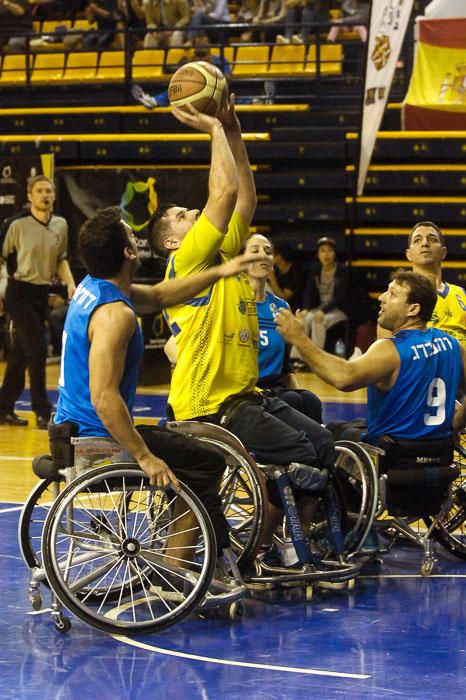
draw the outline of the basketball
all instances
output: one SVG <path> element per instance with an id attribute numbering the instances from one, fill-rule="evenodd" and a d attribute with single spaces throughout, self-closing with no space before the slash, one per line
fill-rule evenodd
<path id="1" fill-rule="evenodd" d="M 168 96 L 172 106 L 181 107 L 187 104 L 191 104 L 199 111 L 212 116 L 218 116 L 221 109 L 226 103 L 228 93 L 226 80 L 221 71 L 209 63 L 202 61 L 188 63 L 179 68 L 171 78 L 168 89 Z"/>

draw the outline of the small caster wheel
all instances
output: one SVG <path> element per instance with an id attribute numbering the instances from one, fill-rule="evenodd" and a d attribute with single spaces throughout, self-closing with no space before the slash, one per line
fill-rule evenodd
<path id="1" fill-rule="evenodd" d="M 243 616 L 245 611 L 245 607 L 243 601 L 239 600 L 230 604 L 228 608 L 228 614 L 229 618 L 233 621 L 237 621 L 241 620 Z"/>
<path id="2" fill-rule="evenodd" d="M 71 621 L 66 617 L 60 614 L 54 618 L 54 622 L 55 628 L 59 631 L 63 633 L 65 633 L 70 630 L 71 626 Z"/>
<path id="3" fill-rule="evenodd" d="M 423 577 L 427 577 L 431 575 L 433 568 L 434 564 L 434 560 L 432 559 L 424 559 L 421 565 L 421 574 Z"/>
<path id="4" fill-rule="evenodd" d="M 313 598 L 314 590 L 314 586 L 312 585 L 307 585 L 305 591 L 306 600 L 310 602 Z"/>
<path id="5" fill-rule="evenodd" d="M 42 606 L 42 598 L 40 593 L 39 592 L 35 592 L 29 595 L 29 600 L 33 610 L 37 611 L 41 610 Z"/>
<path id="6" fill-rule="evenodd" d="M 347 590 L 350 592 L 354 591 L 356 582 L 354 578 L 353 579 L 349 579 L 347 582 Z"/>

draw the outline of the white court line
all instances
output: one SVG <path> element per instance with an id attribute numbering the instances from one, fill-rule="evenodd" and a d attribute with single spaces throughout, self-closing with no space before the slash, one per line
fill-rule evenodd
<path id="1" fill-rule="evenodd" d="M 23 507 L 22 505 L 18 505 L 20 506 L 16 506 L 7 508 L 3 509 L 5 508 L 0 509 L 0 514 L 3 513 L 5 513 L 17 511 L 22 509 Z"/>
<path id="2" fill-rule="evenodd" d="M 27 457 L 22 457 L 6 455 L 0 455 L 0 461 L 4 459 L 4 460 L 15 461 L 27 461 L 31 462 L 33 458 L 31 456 Z"/>
<path id="3" fill-rule="evenodd" d="M 295 673 L 310 675 L 326 676 L 342 678 L 349 678 L 359 680 L 367 680 L 372 676 L 365 674 L 357 674 L 315 669 L 310 669 L 273 665 L 236 661 L 203 656 L 181 652 L 173 651 L 153 646 L 119 635 L 110 635 L 117 640 L 135 647 L 159 653 L 159 654 L 200 661 L 216 664 L 269 671 L 275 671 Z"/>

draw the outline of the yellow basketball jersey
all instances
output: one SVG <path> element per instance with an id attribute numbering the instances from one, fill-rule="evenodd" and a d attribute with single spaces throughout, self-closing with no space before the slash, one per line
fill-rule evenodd
<path id="1" fill-rule="evenodd" d="M 466 349 L 466 292 L 459 286 L 444 283 L 442 290 L 437 291 L 437 302 L 431 320 L 428 325 L 444 330 L 457 339 Z"/>
<path id="2" fill-rule="evenodd" d="M 220 280 L 194 298 L 182 304 L 166 309 L 165 316 L 176 339 L 178 358 L 172 377 L 169 401 L 177 420 L 183 420 L 216 413 L 222 401 L 230 395 L 253 390 L 257 381 L 258 367 L 258 327 L 255 297 L 247 276 L 242 273 L 234 277 Z M 243 240 L 249 235 L 249 229 L 238 214 L 234 212 L 226 236 L 217 230 L 203 214 L 182 241 L 180 248 L 170 256 L 165 279 L 184 276 L 200 271 L 213 264 L 228 260 L 240 251 Z"/>

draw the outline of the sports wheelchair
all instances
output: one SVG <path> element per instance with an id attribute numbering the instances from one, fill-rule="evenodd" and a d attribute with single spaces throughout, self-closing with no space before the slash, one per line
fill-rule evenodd
<path id="1" fill-rule="evenodd" d="M 221 493 L 225 516 L 230 524 L 232 545 L 239 569 L 249 590 L 260 587 L 277 588 L 294 584 L 306 588 L 306 598 L 311 599 L 315 584 L 346 584 L 350 589 L 361 570 L 361 564 L 356 558 L 348 562 L 347 553 L 353 554 L 360 549 L 372 522 L 376 504 L 374 495 L 375 477 L 367 475 L 364 456 L 358 445 L 336 444 L 337 457 L 336 473 L 342 459 L 350 463 L 352 471 L 358 477 L 357 515 L 349 517 L 345 510 L 336 475 L 330 473 L 324 487 L 306 496 L 312 503 L 312 520 L 307 522 L 305 512 L 300 515 L 300 508 L 295 499 L 292 483 L 286 467 L 276 465 L 263 465 L 256 463 L 238 438 L 223 427 L 203 422 L 189 421 L 175 421 L 165 424 L 172 429 L 179 430 L 217 447 L 224 455 L 227 467 L 221 487 Z M 259 553 L 267 520 L 267 506 L 269 499 L 266 481 L 275 482 L 284 510 L 283 527 L 274 534 L 274 541 L 281 550 L 291 547 L 295 555 L 293 568 L 268 566 L 261 558 Z M 299 465 L 305 471 L 306 465 Z"/>
<path id="2" fill-rule="evenodd" d="M 375 556 L 389 552 L 396 542 L 401 540 L 408 541 L 424 550 L 420 570 L 423 576 L 431 575 L 436 559 L 434 553 L 434 542 L 438 542 L 459 558 L 466 559 L 466 452 L 464 446 L 451 438 L 440 440 L 396 440 L 388 436 L 382 436 L 378 447 L 359 442 L 342 441 L 351 451 L 357 448 L 361 459 L 361 473 L 356 475 L 353 465 L 349 461 L 341 460 L 338 471 L 338 479 L 350 518 L 360 518 L 358 508 L 369 483 L 373 483 L 370 496 L 371 500 L 375 497 L 372 529 L 374 533 L 383 544 L 372 543 L 363 550 Z M 361 552 L 360 546 L 348 554 L 350 560 Z M 360 478 L 363 471 L 367 477 L 364 483 Z"/>
<path id="3" fill-rule="evenodd" d="M 49 431 L 51 456 L 36 457 L 32 468 L 41 479 L 31 492 L 22 510 L 19 525 L 19 541 L 23 557 L 30 570 L 29 598 L 34 610 L 42 607 L 41 583 L 51 589 L 53 619 L 58 630 L 67 631 L 71 623 L 63 613 L 62 605 L 87 623 L 107 632 L 128 634 L 160 630 L 181 620 L 193 611 L 203 612 L 220 605 L 227 606 L 232 618 L 242 613 L 238 592 L 210 590 L 216 559 L 216 542 L 211 522 L 203 506 L 193 493 L 183 484 L 179 493 L 152 488 L 137 465 L 124 458 L 118 445 L 106 438 L 77 438 L 52 423 Z M 230 571 L 240 583 L 242 574 L 248 584 L 280 586 L 295 583 L 305 586 L 308 599 L 316 582 L 336 581 L 351 586 L 361 567 L 357 561 L 351 563 L 345 558 L 349 543 L 352 553 L 361 545 L 371 524 L 370 484 L 360 490 L 361 498 L 357 517 L 343 520 L 352 524 L 341 533 L 342 510 L 339 494 L 331 481 L 320 493 L 313 494 L 316 516 L 310 526 L 303 528 L 286 471 L 283 467 L 259 467 L 236 437 L 224 428 L 204 423 L 184 421 L 167 423 L 166 429 L 181 431 L 217 447 L 224 454 L 227 466 L 221 486 L 223 508 L 231 529 L 232 548 L 236 559 L 228 563 Z M 275 536 L 278 542 L 287 535 L 297 552 L 298 568 L 288 570 L 268 568 L 258 557 L 267 516 L 266 476 L 277 480 L 283 499 L 285 514 L 283 533 Z M 359 447 L 337 446 L 338 458 L 349 460 L 358 478 L 358 488 L 366 479 Z M 181 526 L 197 534 L 190 552 L 179 551 L 176 538 Z"/>
<path id="4" fill-rule="evenodd" d="M 72 623 L 63 613 L 62 605 L 91 626 L 111 633 L 128 634 L 160 630 L 182 619 L 194 610 L 229 605 L 232 617 L 244 591 L 242 586 L 212 586 L 217 557 L 216 539 L 211 521 L 203 505 L 184 483 L 178 492 L 151 487 L 148 478 L 113 440 L 105 438 L 78 438 L 70 433 L 71 423 L 58 426 L 49 424 L 50 455 L 34 458 L 33 470 L 41 479 L 31 492 L 22 510 L 19 523 L 19 543 L 23 557 L 30 570 L 29 598 L 34 610 L 42 607 L 41 583 L 51 589 L 51 608 L 56 629 L 67 632 Z M 231 561 L 231 571 L 237 572 L 236 563 Z"/>

